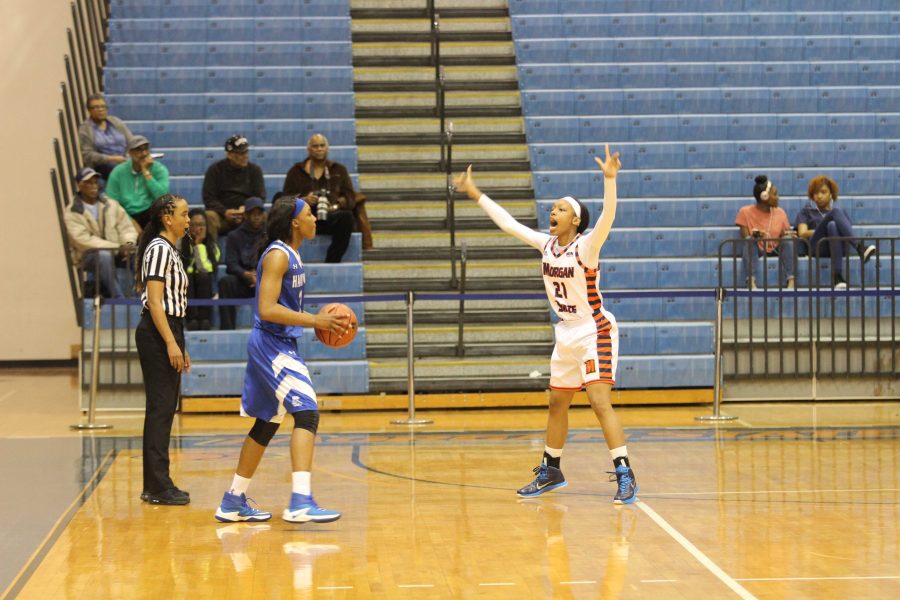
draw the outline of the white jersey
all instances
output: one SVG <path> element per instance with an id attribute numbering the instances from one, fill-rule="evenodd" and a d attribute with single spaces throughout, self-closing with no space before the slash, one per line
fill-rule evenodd
<path id="1" fill-rule="evenodd" d="M 542 264 L 542 274 L 547 295 L 553 309 L 561 320 L 566 321 L 578 320 L 597 315 L 602 304 L 602 297 L 597 286 L 598 268 L 588 269 L 581 260 L 581 249 L 583 238 L 580 234 L 566 246 L 560 249 L 556 236 L 547 241 L 543 249 Z"/>

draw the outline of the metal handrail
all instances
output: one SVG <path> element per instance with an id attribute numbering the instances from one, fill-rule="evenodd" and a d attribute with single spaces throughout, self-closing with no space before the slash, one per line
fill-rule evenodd
<path id="1" fill-rule="evenodd" d="M 465 299 L 461 296 L 459 300 L 458 319 L 457 356 L 461 357 L 465 356 L 464 334 L 465 312 Z M 459 289 L 460 294 L 465 294 L 466 288 L 467 244 L 463 242 L 460 249 L 460 273 L 461 271 Z"/>

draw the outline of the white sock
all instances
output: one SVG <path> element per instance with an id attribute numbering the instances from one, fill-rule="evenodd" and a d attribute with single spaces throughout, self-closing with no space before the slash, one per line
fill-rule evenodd
<path id="1" fill-rule="evenodd" d="M 611 449 L 609 451 L 614 462 L 618 458 L 627 458 L 627 447 L 624 445 L 619 447 Z"/>
<path id="2" fill-rule="evenodd" d="M 300 471 L 300 472 L 292 472 L 292 492 L 298 494 L 306 495 L 307 496 L 311 495 L 311 472 Z"/>
<path id="3" fill-rule="evenodd" d="M 232 485 L 229 491 L 229 493 L 240 496 L 242 494 L 246 494 L 247 491 L 251 482 L 251 478 L 246 478 L 236 474 L 235 473 Z"/>
<path id="4" fill-rule="evenodd" d="M 545 449 L 544 452 L 554 458 L 558 458 L 562 456 L 563 450 L 562 448 L 559 449 L 551 448 L 545 445 Z"/>

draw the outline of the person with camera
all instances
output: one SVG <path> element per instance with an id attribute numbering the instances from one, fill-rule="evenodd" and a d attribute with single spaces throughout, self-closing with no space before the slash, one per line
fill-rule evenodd
<path id="1" fill-rule="evenodd" d="M 205 173 L 202 191 L 203 200 L 206 210 L 208 236 L 214 241 L 240 226 L 245 216 L 245 203 L 250 197 L 266 198 L 266 193 L 263 172 L 259 166 L 249 160 L 250 143 L 242 134 L 234 134 L 224 142 L 225 158 L 211 164 Z"/>
<path id="2" fill-rule="evenodd" d="M 778 256 L 780 279 L 787 289 L 794 289 L 795 283 L 794 242 L 790 240 L 782 240 L 778 238 L 790 238 L 794 236 L 786 212 L 778 206 L 779 202 L 778 188 L 764 175 L 756 176 L 753 194 L 757 203 L 739 208 L 735 223 L 740 229 L 741 237 L 746 240 L 742 245 L 743 264 L 747 278 L 747 284 L 750 289 L 756 289 L 757 280 L 755 276 L 761 255 Z"/>
<path id="3" fill-rule="evenodd" d="M 333 238 L 326 252 L 326 263 L 340 263 L 348 247 L 354 224 L 353 210 L 355 206 L 356 195 L 347 169 L 339 163 L 328 160 L 328 141 L 323 134 L 315 134 L 308 139 L 308 155 L 304 160 L 293 165 L 287 174 L 283 186 L 282 195 L 301 197 L 310 205 L 317 219 L 316 233 L 329 235 Z"/>

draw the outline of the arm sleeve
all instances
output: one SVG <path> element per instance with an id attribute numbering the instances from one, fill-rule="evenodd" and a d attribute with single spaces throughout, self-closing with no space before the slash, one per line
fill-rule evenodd
<path id="1" fill-rule="evenodd" d="M 145 281 L 150 280 L 158 280 L 165 281 L 166 269 L 168 262 L 168 253 L 171 251 L 166 244 L 153 244 L 147 251 L 144 257 L 143 273 Z"/>
<path id="2" fill-rule="evenodd" d="M 503 231 L 513 236 L 536 249 L 540 251 L 552 237 L 548 235 L 531 229 L 523 225 L 517 221 L 504 209 L 485 194 L 478 199 L 478 203 L 496 225 Z"/>
<path id="3" fill-rule="evenodd" d="M 214 163 L 208 167 L 204 177 L 202 191 L 202 197 L 205 208 L 224 216 L 225 210 L 225 206 L 218 198 L 218 191 L 219 175 L 217 167 L 218 163 Z"/>
<path id="4" fill-rule="evenodd" d="M 104 155 L 97 151 L 93 137 L 93 132 L 88 119 L 79 126 L 78 133 L 79 144 L 83 161 L 86 165 L 92 167 L 101 163 L 104 161 Z"/>
<path id="5" fill-rule="evenodd" d="M 615 218 L 617 206 L 617 184 L 616 179 L 604 179 L 604 198 L 603 209 L 595 227 L 584 235 L 579 242 L 580 253 L 582 261 L 587 268 L 595 269 L 599 262 L 600 251 L 608 236 Z"/>
<path id="6" fill-rule="evenodd" d="M 151 168 L 151 178 L 144 181 L 151 196 L 155 200 L 168 193 L 169 193 L 169 173 L 167 168 L 160 163 L 154 162 Z"/>

